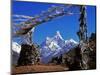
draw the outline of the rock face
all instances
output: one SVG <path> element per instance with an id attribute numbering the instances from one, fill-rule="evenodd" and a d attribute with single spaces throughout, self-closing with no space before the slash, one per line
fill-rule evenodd
<path id="1" fill-rule="evenodd" d="M 69 52 L 64 54 L 62 58 L 62 60 L 63 64 L 67 65 L 69 68 L 69 70 L 74 70 L 89 69 L 96 69 L 96 35 L 92 33 L 89 39 L 89 44 L 88 45 L 86 44 L 85 43 L 86 47 L 84 49 L 83 55 L 81 52 L 82 47 L 78 46 L 77 46 L 69 51 Z"/>
<path id="2" fill-rule="evenodd" d="M 34 64 L 37 59 L 38 55 L 38 51 L 36 47 L 33 45 L 22 44 L 21 47 L 20 57 L 19 57 L 17 65 L 20 66 L 29 65 Z"/>
<path id="3" fill-rule="evenodd" d="M 64 54 L 62 58 L 62 60 L 63 64 L 64 64 L 69 67 L 69 70 L 80 70 L 81 69 L 80 65 L 81 59 L 80 48 L 81 47 L 77 46 L 76 47 L 72 49 L 67 53 Z"/>
<path id="4" fill-rule="evenodd" d="M 90 60 L 88 64 L 89 64 L 89 69 L 96 69 L 96 33 L 92 33 L 89 39 L 89 45 L 90 53 L 89 54 Z"/>

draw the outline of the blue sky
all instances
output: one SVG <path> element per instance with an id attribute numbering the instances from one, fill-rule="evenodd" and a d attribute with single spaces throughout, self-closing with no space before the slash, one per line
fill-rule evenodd
<path id="1" fill-rule="evenodd" d="M 33 35 L 33 40 L 34 42 L 39 44 L 44 41 L 47 36 L 52 37 L 57 33 L 55 32 L 59 30 L 61 34 L 64 39 L 68 39 L 72 38 L 77 41 L 78 41 L 78 36 L 76 34 L 77 30 L 78 32 L 79 27 L 79 23 L 78 18 L 79 20 L 79 16 L 77 13 L 76 15 L 72 15 L 60 17 L 53 20 L 49 22 L 44 23 L 36 27 L 35 31 Z M 22 15 L 33 16 L 37 14 L 39 14 L 42 12 L 40 11 L 44 11 L 46 10 L 53 5 L 54 5 L 58 6 L 62 4 L 58 4 L 45 3 L 31 2 L 25 2 L 17 1 L 13 1 L 12 8 L 12 15 L 17 14 Z M 86 9 L 87 14 L 87 18 L 88 32 L 89 36 L 91 33 L 91 32 L 95 32 L 96 23 L 94 22 L 96 22 L 95 19 L 96 19 L 95 16 L 95 6 L 87 6 L 87 11 Z M 74 10 L 79 10 L 77 9 L 76 9 Z"/>

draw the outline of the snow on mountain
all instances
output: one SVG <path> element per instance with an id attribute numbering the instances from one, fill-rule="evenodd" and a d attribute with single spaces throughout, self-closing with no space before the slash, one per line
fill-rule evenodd
<path id="1" fill-rule="evenodd" d="M 50 51 L 53 51 L 59 49 L 61 49 L 59 45 L 56 44 L 58 43 L 53 42 L 52 41 L 48 47 L 52 50 Z"/>
<path id="2" fill-rule="evenodd" d="M 53 41 L 54 41 L 61 47 L 63 47 L 65 43 L 65 41 L 62 37 L 59 31 L 57 31 L 55 36 L 53 37 Z"/>
<path id="3" fill-rule="evenodd" d="M 73 43 L 77 44 L 79 43 L 72 39 L 68 39 L 70 40 L 65 40 L 65 43 Z"/>
<path id="4" fill-rule="evenodd" d="M 40 46 L 41 60 L 43 63 L 47 63 L 53 58 L 51 57 L 56 57 L 61 56 L 59 55 L 66 53 L 64 52 L 68 52 L 71 48 L 75 47 L 78 43 L 72 39 L 66 40 L 63 39 L 59 31 L 57 31 L 55 36 L 51 38 L 52 37 L 47 37 L 45 40 Z"/>
<path id="5" fill-rule="evenodd" d="M 21 47 L 17 42 L 12 42 L 12 50 L 18 53 L 20 53 Z"/>
<path id="6" fill-rule="evenodd" d="M 53 37 L 57 40 L 60 40 L 58 39 L 63 40 L 64 40 L 61 35 L 59 31 L 57 31 L 55 36 Z"/>
<path id="7" fill-rule="evenodd" d="M 46 48 L 50 49 L 52 51 L 57 50 L 62 48 L 60 47 L 63 47 L 65 43 L 64 39 L 61 37 L 63 36 L 61 36 L 59 31 L 57 31 L 55 36 L 51 38 L 50 37 L 46 37 L 45 41 L 41 44 L 41 48 Z M 45 47 L 45 46 L 46 46 L 47 47 Z"/>
<path id="8" fill-rule="evenodd" d="M 18 60 L 21 49 L 21 46 L 16 42 L 12 42 L 12 64 L 16 64 L 15 65 L 17 64 L 17 60 Z"/>

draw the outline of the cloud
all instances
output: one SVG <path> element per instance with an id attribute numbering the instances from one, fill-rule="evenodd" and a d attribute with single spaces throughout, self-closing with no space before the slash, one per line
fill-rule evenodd
<path id="1" fill-rule="evenodd" d="M 15 14 L 14 16 L 13 14 L 13 17 L 22 18 L 32 19 L 33 17 L 32 16 L 20 15 Z"/>
<path id="2" fill-rule="evenodd" d="M 13 19 L 13 21 L 27 21 L 27 19 Z"/>

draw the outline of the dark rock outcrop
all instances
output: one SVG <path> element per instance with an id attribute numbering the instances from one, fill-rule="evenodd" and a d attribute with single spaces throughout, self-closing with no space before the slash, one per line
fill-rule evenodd
<path id="1" fill-rule="evenodd" d="M 69 70 L 80 70 L 81 69 L 80 65 L 81 59 L 80 49 L 78 45 L 77 47 L 74 48 L 67 53 L 64 54 L 62 59 L 63 63 L 64 64 L 69 67 Z"/>
<path id="2" fill-rule="evenodd" d="M 36 45 L 32 45 L 22 44 L 21 47 L 20 57 L 19 57 L 17 65 L 19 66 L 30 65 L 35 63 L 37 59 L 38 55 L 38 51 L 36 47 L 34 46 Z"/>

